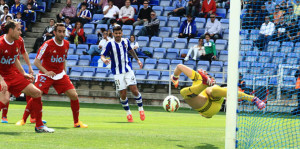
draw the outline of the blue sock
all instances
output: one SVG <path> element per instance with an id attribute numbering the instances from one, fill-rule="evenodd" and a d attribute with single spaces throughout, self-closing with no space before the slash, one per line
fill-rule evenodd
<path id="1" fill-rule="evenodd" d="M 141 93 L 140 95 L 140 92 L 138 96 L 134 96 L 135 99 L 139 108 L 139 111 L 143 111 L 143 106 Z"/>
<path id="2" fill-rule="evenodd" d="M 131 114 L 131 113 L 128 102 L 128 99 L 127 96 L 125 100 L 122 100 L 120 97 L 120 101 L 124 109 L 127 113 L 127 115 Z"/>

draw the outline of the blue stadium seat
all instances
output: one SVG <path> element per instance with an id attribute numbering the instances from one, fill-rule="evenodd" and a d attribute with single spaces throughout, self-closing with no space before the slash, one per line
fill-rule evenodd
<path id="1" fill-rule="evenodd" d="M 81 76 L 83 69 L 82 67 L 72 67 L 71 70 L 70 75 L 69 75 L 71 80 L 80 80 L 79 76 L 80 77 Z"/>
<path id="2" fill-rule="evenodd" d="M 292 52 L 292 51 L 294 47 L 294 43 L 292 42 L 282 42 L 281 48 L 281 52 L 289 53 Z"/>
<path id="3" fill-rule="evenodd" d="M 294 52 L 296 53 L 300 53 L 300 42 L 297 42 L 295 45 Z"/>
<path id="4" fill-rule="evenodd" d="M 213 61 L 211 62 L 210 71 L 215 72 L 221 72 L 222 71 L 223 63 L 222 61 Z"/>
<path id="5" fill-rule="evenodd" d="M 133 26 L 131 25 L 123 25 L 122 28 L 124 37 L 125 36 L 130 36 L 131 35 L 133 30 Z"/>
<path id="6" fill-rule="evenodd" d="M 93 14 L 92 21 L 91 23 L 97 23 L 97 21 L 103 20 L 101 19 L 105 16 L 102 14 Z"/>
<path id="7" fill-rule="evenodd" d="M 97 44 L 98 40 L 98 36 L 95 34 L 89 34 L 87 35 L 86 36 L 86 44 Z"/>
<path id="8" fill-rule="evenodd" d="M 178 58 L 176 59 L 182 59 L 182 60 L 186 57 L 182 57 L 182 55 L 186 55 L 188 53 L 189 49 L 180 49 Z"/>
<path id="9" fill-rule="evenodd" d="M 231 18 L 230 17 L 230 10 L 229 8 L 226 16 L 227 19 Z"/>
<path id="10" fill-rule="evenodd" d="M 37 53 L 30 53 L 28 54 L 30 62 L 32 65 L 34 62 L 35 56 L 36 58 Z"/>
<path id="11" fill-rule="evenodd" d="M 170 73 L 169 71 L 162 71 L 160 80 L 161 80 L 165 82 L 160 82 L 160 84 L 169 84 L 170 76 L 169 72 Z"/>
<path id="12" fill-rule="evenodd" d="M 132 64 L 132 68 L 135 69 L 140 69 L 140 67 L 135 59 L 133 57 Z M 143 64 L 144 66 L 144 59 L 143 58 L 139 58 L 139 59 Z"/>
<path id="13" fill-rule="evenodd" d="M 222 50 L 224 51 L 220 51 L 219 58 L 220 61 L 228 61 L 228 51 Z"/>
<path id="14" fill-rule="evenodd" d="M 176 27 L 172 29 L 172 33 L 171 37 L 176 37 L 174 38 L 178 37 L 179 33 L 179 28 L 176 28 Z"/>
<path id="15" fill-rule="evenodd" d="M 94 56 L 91 61 L 90 66 L 98 66 L 98 61 L 100 58 L 100 56 Z"/>
<path id="16" fill-rule="evenodd" d="M 273 54 L 272 63 L 282 64 L 284 61 L 286 54 L 284 53 L 278 52 L 274 52 Z"/>
<path id="17" fill-rule="evenodd" d="M 29 66 L 27 65 L 22 65 L 23 68 L 26 73 L 30 72 L 29 71 Z"/>
<path id="18" fill-rule="evenodd" d="M 182 49 L 186 48 L 187 43 L 187 39 L 185 38 L 177 38 L 174 45 L 174 48 Z"/>
<path id="19" fill-rule="evenodd" d="M 221 19 L 220 21 L 222 29 L 225 30 L 225 29 L 229 29 L 229 19 Z"/>
<path id="20" fill-rule="evenodd" d="M 98 30 L 99 32 L 101 28 L 104 28 L 106 31 L 108 28 L 107 24 L 97 24 L 95 33 L 97 34 Z M 95 15 L 96 15 L 96 14 L 95 13 Z"/>
<path id="21" fill-rule="evenodd" d="M 277 65 L 273 63 L 265 63 L 264 65 L 263 74 L 266 75 L 275 75 L 277 72 L 276 67 L 277 69 Z"/>
<path id="22" fill-rule="evenodd" d="M 146 79 L 148 71 L 147 73 L 147 70 L 136 70 L 135 72 L 135 76 L 137 80 L 137 83 L 142 83 L 146 82 L 143 80 L 138 80 L 141 79 Z"/>
<path id="23" fill-rule="evenodd" d="M 196 25 L 197 29 L 203 29 L 206 22 L 205 18 L 197 18 L 199 17 L 195 18 Z"/>
<path id="24" fill-rule="evenodd" d="M 175 59 L 171 60 L 171 65 L 170 65 L 172 70 L 174 70 L 178 64 L 182 64 L 182 60 L 178 60 Z"/>
<path id="25" fill-rule="evenodd" d="M 189 40 L 188 47 L 189 49 L 195 45 L 199 45 L 198 44 L 199 39 L 197 39 L 193 38 Z"/>
<path id="26" fill-rule="evenodd" d="M 223 39 L 228 40 L 229 40 L 229 29 L 225 29 L 223 33 Z"/>
<path id="27" fill-rule="evenodd" d="M 83 49 L 88 50 L 89 48 L 88 44 L 79 44 L 77 45 L 77 49 L 80 48 L 78 49 Z"/>
<path id="28" fill-rule="evenodd" d="M 257 74 L 258 74 L 262 73 L 262 69 L 264 65 L 263 63 L 259 63 L 253 62 L 251 65 L 250 69 L 250 73 Z"/>
<path id="29" fill-rule="evenodd" d="M 167 6 L 165 8 L 164 6 L 164 11 L 163 16 L 167 16 L 167 14 L 175 9 L 175 7 L 171 6 L 172 7 Z M 160 2 L 165 2 L 163 1 L 162 1 Z M 161 6 L 162 6 L 162 5 L 161 4 Z"/>
<path id="30" fill-rule="evenodd" d="M 154 51 L 152 47 L 143 47 L 142 49 L 142 53 L 143 51 L 147 51 L 151 53 L 152 54 L 153 54 L 153 50 Z"/>
<path id="31" fill-rule="evenodd" d="M 278 50 L 280 46 L 280 42 L 278 41 L 269 41 L 267 49 L 268 52 L 278 52 Z"/>
<path id="32" fill-rule="evenodd" d="M 250 62 L 256 62 L 258 57 L 258 52 L 256 51 L 246 51 L 246 54 L 245 61 Z"/>
<path id="33" fill-rule="evenodd" d="M 81 66 L 89 66 L 91 60 L 91 56 L 89 55 L 81 55 L 80 58 L 79 62 L 78 60 L 78 65 Z"/>
<path id="34" fill-rule="evenodd" d="M 139 36 L 137 41 L 138 41 L 140 47 L 147 47 L 149 42 L 149 37 L 143 36 Z"/>
<path id="35" fill-rule="evenodd" d="M 68 55 L 67 60 L 67 65 L 69 66 L 73 66 L 77 65 L 78 59 L 79 61 L 79 56 L 77 55 Z"/>
<path id="36" fill-rule="evenodd" d="M 173 47 L 174 42 L 174 38 L 163 38 L 163 41 L 161 47 L 164 48 L 168 48 Z"/>
<path id="37" fill-rule="evenodd" d="M 225 61 L 223 67 L 223 71 L 226 72 L 227 72 L 228 68 L 228 61 Z M 226 77 L 227 79 L 227 76 Z"/>
<path id="38" fill-rule="evenodd" d="M 82 80 L 93 80 L 93 78 L 92 78 L 95 74 L 95 68 L 88 67 L 84 67 L 83 70 L 82 76 L 84 76 L 84 77 L 80 79 Z"/>
<path id="39" fill-rule="evenodd" d="M 253 46 L 253 41 L 251 40 L 243 40 L 242 39 L 241 44 L 240 50 L 243 51 L 251 51 Z"/>
<path id="40" fill-rule="evenodd" d="M 134 9 L 135 10 L 135 14 L 137 14 L 139 10 L 138 7 L 138 5 L 131 5 Z"/>
<path id="41" fill-rule="evenodd" d="M 222 73 L 215 73 L 214 78 L 215 76 L 216 82 L 216 83 L 221 84 L 226 83 L 225 76 L 224 77 Z"/>
<path id="42" fill-rule="evenodd" d="M 160 27 L 159 36 L 160 37 L 164 37 L 162 38 L 169 37 L 170 37 L 171 31 L 172 28 L 170 27 Z"/>
<path id="43" fill-rule="evenodd" d="M 244 62 L 240 61 L 239 64 L 239 72 L 244 73 L 248 73 L 249 68 L 250 66 L 250 62 Z"/>
<path id="44" fill-rule="evenodd" d="M 161 75 L 161 72 L 159 71 L 149 71 L 148 75 L 147 80 L 159 80 Z M 148 84 L 158 84 L 158 81 L 147 81 Z"/>
<path id="45" fill-rule="evenodd" d="M 170 17 L 167 24 L 169 24 L 166 26 L 171 27 L 179 27 L 180 19 L 180 17 Z"/>
<path id="46" fill-rule="evenodd" d="M 184 64 L 185 65 L 190 68 L 194 70 L 196 66 L 196 61 L 192 60 L 187 60 L 189 61 L 185 61 Z"/>
<path id="47" fill-rule="evenodd" d="M 197 69 L 201 69 L 207 71 L 208 71 L 208 70 L 210 66 L 210 65 L 209 61 L 198 61 L 197 65 Z"/>
<path id="48" fill-rule="evenodd" d="M 240 32 L 240 36 L 241 40 L 247 40 L 249 35 L 249 31 L 244 29 L 243 28 Z"/>
<path id="49" fill-rule="evenodd" d="M 176 59 L 177 58 L 179 53 L 179 49 L 177 49 L 169 48 L 171 49 L 167 49 L 166 58 L 169 59 Z"/>
<path id="50" fill-rule="evenodd" d="M 216 49 L 217 50 L 226 50 L 227 44 L 227 40 L 219 39 L 217 39 L 215 43 Z"/>
<path id="51" fill-rule="evenodd" d="M 152 37 L 150 42 L 149 46 L 155 48 L 159 48 L 160 47 L 162 42 L 162 38 L 160 37 Z"/>
<path id="52" fill-rule="evenodd" d="M 164 70 L 168 70 L 169 69 L 170 61 L 169 59 L 159 59 L 157 64 L 157 68 L 155 69 Z"/>
<path id="53" fill-rule="evenodd" d="M 198 32 L 197 37 L 201 37 L 201 34 L 202 36 L 205 32 L 205 29 L 198 29 Z"/>
<path id="54" fill-rule="evenodd" d="M 144 69 L 155 69 L 157 62 L 157 61 L 158 60 L 149 58 L 145 60 Z"/>
<path id="55" fill-rule="evenodd" d="M 166 10 L 166 6 L 170 6 L 171 2 L 170 0 L 161 0 L 159 5 L 165 7 L 165 12 Z M 175 9 L 174 7 L 173 9 L 169 9 L 171 10 Z M 165 16 L 168 16 L 164 14 L 162 14 Z"/>
<path id="56" fill-rule="evenodd" d="M 269 85 L 277 85 L 277 78 L 275 77 L 271 77 L 269 80 Z"/>
<path id="57" fill-rule="evenodd" d="M 94 24 L 84 24 L 83 28 L 86 35 L 87 34 L 93 34 L 95 29 L 95 28 Z"/>
<path id="58" fill-rule="evenodd" d="M 95 74 L 95 77 L 99 77 L 100 78 L 95 78 L 92 80 L 99 81 L 105 81 L 107 76 L 108 76 L 109 70 L 110 69 L 98 68 L 97 69 L 97 70 Z"/>
<path id="59" fill-rule="evenodd" d="M 157 17 L 160 21 L 160 25 L 158 26 L 162 27 L 165 27 L 167 23 L 168 19 L 166 16 L 159 16 Z"/>
<path id="60" fill-rule="evenodd" d="M 290 64 L 295 65 L 299 64 L 299 61 L 300 53 L 288 53 L 287 55 L 287 59 L 286 60 L 287 64 Z"/>
<path id="61" fill-rule="evenodd" d="M 145 26 L 136 26 L 134 30 L 134 35 L 138 35 L 136 34 Z"/>
<path id="62" fill-rule="evenodd" d="M 217 8 L 216 11 L 216 15 L 222 17 L 222 18 L 226 18 L 226 9 L 222 8 Z"/>
<path id="63" fill-rule="evenodd" d="M 155 6 L 159 5 L 160 0 L 150 0 L 149 6 L 150 5 L 151 6 Z"/>
<path id="64" fill-rule="evenodd" d="M 153 5 L 152 10 L 155 11 L 157 16 L 161 16 L 163 13 L 163 7 L 161 6 L 154 6 Z"/>
<path id="65" fill-rule="evenodd" d="M 249 39 L 254 41 L 258 39 L 259 34 L 259 30 L 255 29 L 254 29 L 250 31 L 250 35 Z"/>
<path id="66" fill-rule="evenodd" d="M 46 2 L 43 2 L 39 3 L 39 4 L 36 11 L 37 12 L 45 13 L 46 9 Z"/>
<path id="67" fill-rule="evenodd" d="M 260 55 L 258 59 L 258 62 L 263 63 L 269 63 L 272 57 L 272 53 L 270 52 L 261 52 L 259 53 Z"/>
<path id="68" fill-rule="evenodd" d="M 159 59 L 163 59 L 165 55 L 166 51 L 166 49 L 164 48 L 156 48 L 154 49 L 153 58 Z"/>

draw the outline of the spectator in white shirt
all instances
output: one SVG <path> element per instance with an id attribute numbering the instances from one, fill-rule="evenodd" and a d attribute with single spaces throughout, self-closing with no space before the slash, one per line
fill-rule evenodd
<path id="1" fill-rule="evenodd" d="M 213 14 L 211 14 L 210 17 L 210 21 L 207 21 L 207 23 L 205 27 L 205 33 L 200 37 L 203 39 L 205 38 L 205 34 L 209 34 L 211 39 L 216 40 L 216 39 L 220 39 L 221 37 L 221 33 L 220 35 L 222 28 L 221 29 L 221 24 L 217 19 L 216 21 L 216 16 Z"/>
<path id="2" fill-rule="evenodd" d="M 129 4 L 131 4 L 130 1 L 131 0 L 126 0 L 125 5 L 126 6 L 123 6 L 120 10 L 119 15 L 118 24 L 123 25 L 123 24 L 128 25 L 132 25 L 134 21 L 134 17 L 133 19 L 135 11 L 133 7 Z"/>
<path id="3" fill-rule="evenodd" d="M 3 7 L 4 13 L 0 16 L 1 20 L 1 24 L 5 23 L 6 21 L 6 16 L 11 16 L 12 20 L 13 18 L 13 16 L 10 12 L 9 14 L 9 10 L 8 6 L 5 6 Z"/>
<path id="4" fill-rule="evenodd" d="M 130 44 L 133 50 L 135 50 L 136 54 L 139 56 L 145 56 L 145 54 L 139 49 L 139 45 L 137 41 L 136 42 L 135 37 L 136 36 L 132 35 L 130 37 Z"/>
<path id="5" fill-rule="evenodd" d="M 189 49 L 189 50 L 184 60 L 186 61 L 190 60 L 189 59 L 190 54 L 193 60 L 198 60 L 196 59 L 201 57 L 199 56 L 205 56 L 206 52 L 205 54 L 205 50 L 203 44 L 203 39 L 200 38 L 197 45 L 195 45 Z"/>
<path id="6" fill-rule="evenodd" d="M 101 41 L 99 42 L 98 47 L 94 47 L 90 48 L 87 52 L 83 51 L 83 54 L 86 55 L 100 55 L 101 51 L 105 48 L 106 44 L 106 43 L 112 38 L 108 37 L 108 31 L 104 30 L 106 31 L 103 31 L 102 35 L 103 37 Z"/>
<path id="7" fill-rule="evenodd" d="M 6 4 L 4 0 L 0 0 L 0 14 L 2 15 L 4 12 L 4 8 L 3 10 L 4 6 L 6 6 L 8 7 L 8 5 Z"/>
<path id="8" fill-rule="evenodd" d="M 270 22 L 270 20 L 269 16 L 267 16 L 265 17 L 265 21 L 262 25 L 260 29 L 258 40 L 257 39 L 256 44 L 259 50 L 261 50 L 261 51 L 265 49 L 266 48 L 264 48 L 267 43 L 268 45 L 268 42 L 272 40 L 272 36 L 275 30 L 275 26 L 274 23 Z"/>
<path id="9" fill-rule="evenodd" d="M 99 24 L 106 24 L 110 25 L 110 20 L 112 19 L 116 19 L 116 17 L 117 17 L 120 10 L 119 9 L 117 6 L 113 5 L 113 1 L 111 0 L 109 0 L 108 5 L 104 7 L 103 11 L 104 17 L 103 19 L 99 21 Z"/>

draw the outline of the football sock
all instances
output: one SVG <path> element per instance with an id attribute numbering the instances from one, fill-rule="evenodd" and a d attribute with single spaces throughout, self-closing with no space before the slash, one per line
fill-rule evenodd
<path id="1" fill-rule="evenodd" d="M 71 105 L 71 107 L 73 115 L 74 124 L 78 123 L 79 115 L 79 111 L 80 107 L 79 104 L 79 100 L 78 99 L 76 100 L 72 100 L 70 101 Z"/>
<path id="2" fill-rule="evenodd" d="M 3 112 L 2 110 L 2 118 L 5 117 L 7 118 L 8 109 L 9 105 L 9 101 L 5 106 L 6 107 L 2 108 Z"/>
<path id="3" fill-rule="evenodd" d="M 141 94 L 139 92 L 138 96 L 134 96 L 134 97 L 136 101 L 138 106 L 138 110 L 141 111 L 143 111 L 143 107 L 142 98 Z"/>
<path id="4" fill-rule="evenodd" d="M 190 99 L 199 95 L 204 89 L 208 87 L 208 86 L 201 83 L 202 84 L 195 85 L 188 87 L 186 87 L 180 90 L 180 93 L 184 99 Z"/>
<path id="5" fill-rule="evenodd" d="M 226 97 L 227 95 L 227 88 L 223 88 L 219 86 L 214 86 L 212 89 L 212 93 L 211 93 L 213 97 Z M 238 98 L 244 100 L 251 101 L 252 103 L 252 101 L 254 97 L 255 96 L 249 95 L 248 94 L 238 91 Z"/>
<path id="6" fill-rule="evenodd" d="M 28 103 L 31 98 L 30 96 L 26 96 L 26 102 Z"/>
<path id="7" fill-rule="evenodd" d="M 0 112 L 1 110 L 1 109 L 5 107 L 5 104 L 0 101 Z"/>
<path id="8" fill-rule="evenodd" d="M 173 80 L 175 80 L 175 81 L 179 79 L 179 76 L 177 76 L 173 75 Z"/>
<path id="9" fill-rule="evenodd" d="M 128 102 L 128 99 L 127 96 L 125 100 L 122 100 L 120 97 L 120 101 L 124 109 L 127 113 L 127 115 L 130 115 L 131 113 Z"/>
<path id="10" fill-rule="evenodd" d="M 44 125 L 42 121 L 42 104 L 41 97 L 37 98 L 32 98 L 32 102 L 33 102 L 32 106 L 32 110 L 36 115 L 36 127 L 40 127 Z"/>
<path id="11" fill-rule="evenodd" d="M 31 97 L 30 100 L 27 101 L 27 103 L 23 116 L 23 118 L 24 121 L 25 123 L 28 117 L 30 113 L 31 114 L 31 118 L 33 118 L 33 116 L 32 116 L 34 113 L 32 109 L 33 101 L 33 100 Z M 26 98 L 27 100 L 27 97 Z"/>

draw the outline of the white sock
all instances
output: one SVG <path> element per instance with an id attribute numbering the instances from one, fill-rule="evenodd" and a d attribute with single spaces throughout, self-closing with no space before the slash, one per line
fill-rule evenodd
<path id="1" fill-rule="evenodd" d="M 140 111 L 144 111 L 143 106 L 142 107 L 138 107 L 139 112 Z"/>

